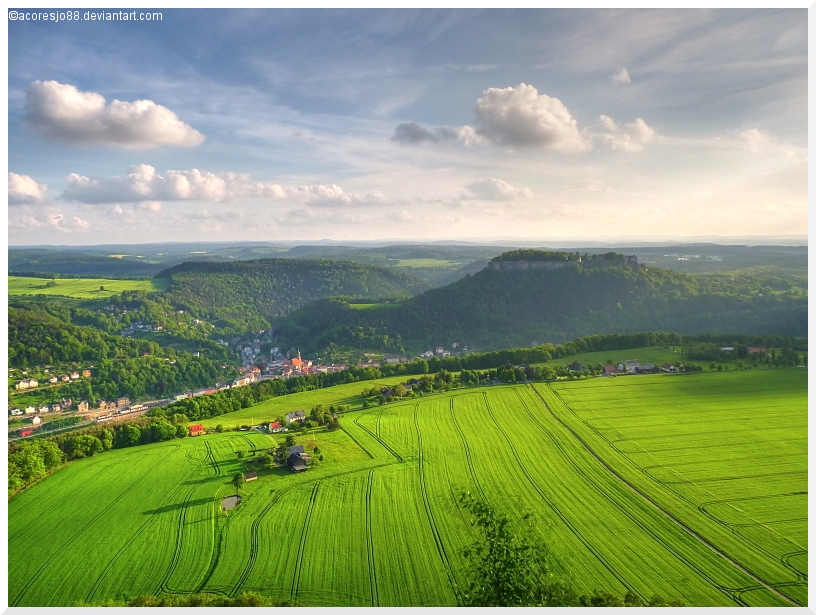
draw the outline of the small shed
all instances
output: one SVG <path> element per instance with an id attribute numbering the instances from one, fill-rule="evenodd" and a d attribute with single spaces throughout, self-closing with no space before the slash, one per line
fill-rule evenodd
<path id="1" fill-rule="evenodd" d="M 244 474 L 244 478 L 246 482 L 252 481 L 257 479 L 258 477 L 257 473 L 255 472 L 249 472 Z"/>

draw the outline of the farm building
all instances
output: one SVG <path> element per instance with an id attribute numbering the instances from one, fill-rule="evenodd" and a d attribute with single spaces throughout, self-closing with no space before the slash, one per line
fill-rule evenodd
<path id="1" fill-rule="evenodd" d="M 293 453 L 295 454 L 290 454 L 287 460 L 287 466 L 294 472 L 301 472 L 307 470 L 307 463 L 311 461 L 311 457 L 305 453 Z"/>
<path id="2" fill-rule="evenodd" d="M 677 367 L 669 363 L 664 363 L 661 368 L 664 372 L 674 373 L 678 371 Z"/>
<path id="3" fill-rule="evenodd" d="M 604 367 L 604 371 L 603 375 L 606 376 L 614 376 L 614 375 L 622 373 L 622 371 L 615 366 L 613 365 L 605 365 Z"/>
<path id="4" fill-rule="evenodd" d="M 202 424 L 196 424 L 188 426 L 189 434 L 190 436 L 194 436 L 201 435 L 205 433 L 204 428 Z"/>
<path id="5" fill-rule="evenodd" d="M 286 422 L 289 423 L 296 421 L 302 422 L 306 420 L 306 413 L 302 409 L 297 411 L 290 412 L 285 415 Z"/>
<path id="6" fill-rule="evenodd" d="M 283 432 L 288 431 L 288 428 L 284 427 L 279 421 L 275 421 L 268 424 L 268 430 L 273 433 Z"/>
<path id="7" fill-rule="evenodd" d="M 42 422 L 41 421 L 40 417 L 36 416 L 34 416 L 31 420 L 32 424 L 37 425 L 38 425 Z"/>
<path id="8" fill-rule="evenodd" d="M 290 455 L 304 453 L 305 451 L 304 447 L 301 445 L 295 445 L 289 447 L 288 452 Z"/>
<path id="9" fill-rule="evenodd" d="M 572 371 L 586 371 L 587 369 L 585 366 L 577 362 L 573 362 L 572 364 L 568 365 L 568 369 Z"/>
<path id="10" fill-rule="evenodd" d="M 249 472 L 244 474 L 244 478 L 246 482 L 252 481 L 257 479 L 258 477 L 256 472 Z"/>

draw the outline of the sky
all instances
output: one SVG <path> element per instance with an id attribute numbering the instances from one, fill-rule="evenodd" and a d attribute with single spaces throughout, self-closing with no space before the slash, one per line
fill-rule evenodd
<path id="1" fill-rule="evenodd" d="M 90 10 L 101 20 L 9 20 L 8 239 L 11 245 L 142 243 L 167 241 L 453 239 L 648 239 L 667 237 L 807 235 L 807 9 L 661 10 L 161 10 L 153 19 L 105 20 L 104 9 Z"/>

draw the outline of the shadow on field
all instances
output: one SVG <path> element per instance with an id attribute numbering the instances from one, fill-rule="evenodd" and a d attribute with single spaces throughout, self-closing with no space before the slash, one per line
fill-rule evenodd
<path id="1" fill-rule="evenodd" d="M 157 509 L 149 510 L 142 513 L 144 515 L 153 515 L 176 511 L 192 506 L 211 503 L 215 500 L 212 497 L 210 498 L 202 498 L 186 502 L 180 502 L 164 506 Z"/>

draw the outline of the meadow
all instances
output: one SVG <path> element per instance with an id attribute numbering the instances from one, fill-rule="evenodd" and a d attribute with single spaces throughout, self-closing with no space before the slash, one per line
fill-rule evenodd
<path id="1" fill-rule="evenodd" d="M 456 504 L 459 493 L 469 491 L 519 522 L 526 512 L 534 513 L 535 530 L 580 591 L 633 592 L 646 600 L 656 593 L 695 605 L 807 605 L 807 370 L 793 368 L 720 373 L 647 376 L 463 389 L 349 413 L 341 417 L 343 430 L 297 435 L 309 451 L 317 445 L 325 459 L 299 475 L 283 469 L 265 469 L 241 490 L 242 502 L 234 511 L 221 512 L 220 498 L 236 493 L 230 482 L 235 473 L 254 467 L 251 457 L 275 445 L 279 434 L 227 432 L 114 451 L 75 462 L 9 500 L 9 605 L 54 606 L 127 599 L 142 594 L 209 592 L 232 596 L 249 590 L 307 605 L 456 605 L 465 582 L 462 549 L 476 538 L 467 513 Z M 287 396 L 234 413 L 239 420 L 350 400 L 369 382 Z M 228 424 L 233 415 L 204 422 Z"/>
<path id="2" fill-rule="evenodd" d="M 40 278 L 13 276 L 8 276 L 8 296 L 33 295 L 41 295 L 62 296 L 74 299 L 104 299 L 113 295 L 117 295 L 124 291 L 141 290 L 150 292 L 166 289 L 167 280 L 163 279 L 134 280 L 122 279 L 90 278 L 61 278 L 53 280 L 54 285 L 47 286 L 52 280 Z"/>

